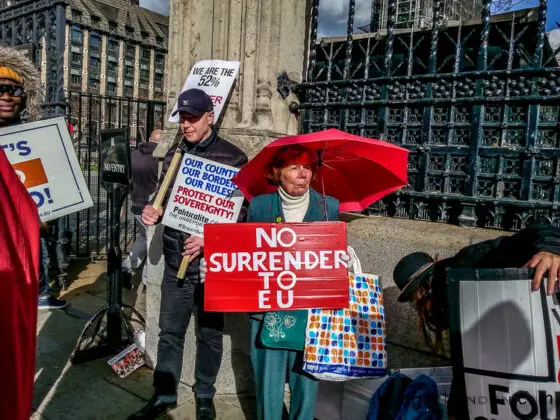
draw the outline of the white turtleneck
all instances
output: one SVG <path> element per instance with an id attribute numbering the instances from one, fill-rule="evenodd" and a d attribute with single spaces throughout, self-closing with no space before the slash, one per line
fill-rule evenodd
<path id="1" fill-rule="evenodd" d="M 294 223 L 298 222 L 302 222 L 307 212 L 309 206 L 310 198 L 309 188 L 302 196 L 298 197 L 294 197 L 290 195 L 280 186 L 278 189 L 278 193 L 280 197 L 282 204 L 282 208 L 286 222 L 290 222 Z"/>

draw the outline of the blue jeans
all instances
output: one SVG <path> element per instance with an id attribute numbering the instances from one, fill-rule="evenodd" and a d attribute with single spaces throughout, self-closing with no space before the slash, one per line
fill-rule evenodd
<path id="1" fill-rule="evenodd" d="M 68 216 L 65 216 L 58 219 L 56 223 L 56 245 L 55 250 L 57 259 L 57 263 L 60 270 L 63 270 L 64 265 L 68 263 L 69 254 L 68 252 L 70 237 L 69 239 L 69 234 L 71 234 L 68 221 Z"/>
<path id="2" fill-rule="evenodd" d="M 49 281 L 48 272 L 48 251 L 46 242 L 46 238 L 41 237 L 40 242 L 40 255 L 39 278 L 39 299 L 45 299 L 49 297 L 51 293 L 50 287 L 48 281 Z"/>

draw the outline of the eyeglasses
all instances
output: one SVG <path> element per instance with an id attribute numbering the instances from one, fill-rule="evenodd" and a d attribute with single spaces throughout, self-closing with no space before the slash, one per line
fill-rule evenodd
<path id="1" fill-rule="evenodd" d="M 4 84 L 0 84 L 0 96 L 5 95 L 3 94 L 8 93 L 9 96 L 14 97 L 20 97 L 24 95 L 24 90 L 23 86 L 19 85 Z"/>

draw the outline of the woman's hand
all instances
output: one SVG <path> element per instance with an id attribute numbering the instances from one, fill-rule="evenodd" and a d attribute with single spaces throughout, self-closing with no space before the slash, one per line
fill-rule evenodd
<path id="1" fill-rule="evenodd" d="M 556 280 L 560 275 L 560 255 L 554 254 L 549 252 L 541 251 L 534 255 L 528 263 L 523 266 L 523 268 L 535 268 L 535 272 L 532 283 L 532 287 L 534 291 L 538 290 L 542 281 L 543 276 L 546 274 L 547 280 L 547 291 L 548 295 L 552 295 L 554 290 Z"/>
<path id="2" fill-rule="evenodd" d="M 185 256 L 190 256 L 191 261 L 203 253 L 204 247 L 204 241 L 202 237 L 195 236 L 191 236 L 185 240 L 184 247 L 184 252 L 180 255 Z"/>
<path id="3" fill-rule="evenodd" d="M 345 254 L 341 255 L 341 260 L 345 262 L 347 264 L 348 270 L 348 271 L 353 273 L 354 272 L 354 268 L 355 260 L 353 256 L 353 252 L 351 250 L 348 246 L 347 251 Z"/>

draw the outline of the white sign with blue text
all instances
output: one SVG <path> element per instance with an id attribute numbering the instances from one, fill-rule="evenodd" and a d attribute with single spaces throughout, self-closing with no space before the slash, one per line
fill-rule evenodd
<path id="1" fill-rule="evenodd" d="M 204 224 L 215 223 L 236 223 L 243 204 L 244 198 L 241 192 L 231 180 L 240 169 L 196 156 L 185 154 L 178 173 L 172 192 L 165 210 L 162 222 L 165 225 L 184 232 L 203 237 Z"/>
<path id="2" fill-rule="evenodd" d="M 42 222 L 48 221 L 92 207 L 93 203 L 81 170 L 64 118 L 63 117 L 41 121 L 4 127 L 0 128 L 0 144 L 20 179 L 25 186 L 38 207 L 39 215 Z"/>

